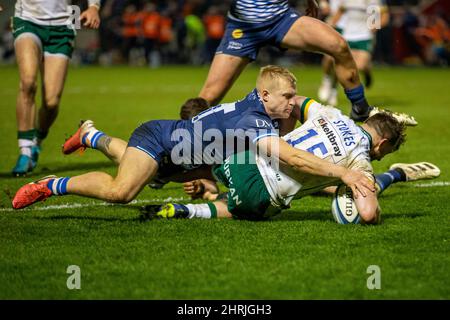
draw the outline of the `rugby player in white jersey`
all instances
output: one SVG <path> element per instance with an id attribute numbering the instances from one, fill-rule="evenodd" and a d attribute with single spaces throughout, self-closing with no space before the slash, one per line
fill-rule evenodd
<path id="1" fill-rule="evenodd" d="M 204 199 L 217 200 L 203 204 L 190 204 L 186 205 L 171 203 L 163 206 L 157 211 L 151 212 L 157 207 L 149 206 L 150 214 L 162 218 L 223 218 L 234 217 L 252 220 L 261 220 L 290 207 L 291 201 L 339 184 L 339 180 L 333 177 L 320 176 L 297 170 L 289 163 L 281 162 L 278 169 L 265 157 L 248 151 L 229 156 L 222 165 L 213 168 L 213 173 L 217 180 L 223 183 L 230 190 L 225 197 L 218 197 L 218 190 L 215 185 L 204 180 L 189 183 L 184 189 L 191 195 L 197 194 L 206 195 Z M 370 117 L 360 126 L 343 114 L 338 109 L 322 105 L 309 98 L 297 97 L 296 107 L 294 113 L 303 125 L 282 137 L 287 144 L 297 149 L 307 151 L 326 161 L 349 169 L 362 171 L 368 178 L 375 182 L 371 161 L 380 160 L 389 153 L 396 151 L 405 140 L 404 125 L 399 122 L 389 113 L 383 112 Z M 428 163 L 412 164 L 402 164 L 393 165 L 388 172 L 376 177 L 377 191 L 368 191 L 365 197 L 355 193 L 354 198 L 363 223 L 372 224 L 379 222 L 380 212 L 377 195 L 395 182 L 433 178 L 441 174 L 437 167 Z M 291 150 L 280 148 L 280 154 Z M 288 153 L 284 158 L 290 158 Z"/>
<path id="2" fill-rule="evenodd" d="M 37 165 L 41 142 L 46 137 L 51 126 L 56 119 L 69 63 L 73 50 L 75 35 L 72 18 L 80 19 L 84 27 L 98 28 L 100 21 L 98 11 L 100 7 L 100 0 L 88 0 L 88 9 L 81 13 L 80 17 L 71 17 L 68 0 L 17 0 L 15 4 L 15 12 L 12 18 L 12 29 L 15 40 L 14 44 L 20 79 L 19 88 L 16 104 L 18 139 L 20 154 L 15 166 L 12 170 L 13 176 L 22 176 L 32 171 Z M 36 111 L 35 98 L 37 90 L 37 79 L 39 71 L 41 73 L 42 85 L 42 105 L 38 112 Z"/>
<path id="3" fill-rule="evenodd" d="M 362 72 L 365 78 L 365 85 L 368 89 L 372 84 L 371 63 L 374 44 L 374 36 L 377 30 L 386 26 L 389 21 L 389 14 L 387 6 L 383 2 L 383 0 L 330 0 L 331 14 L 329 22 L 344 38 L 348 43 L 357 66 L 358 71 Z M 337 102 L 336 76 L 332 68 L 329 67 L 329 60 L 324 63 L 324 77 L 318 93 L 319 99 L 325 103 L 336 106 Z"/>

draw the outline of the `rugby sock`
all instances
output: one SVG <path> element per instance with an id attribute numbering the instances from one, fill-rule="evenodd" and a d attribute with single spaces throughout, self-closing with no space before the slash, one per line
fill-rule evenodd
<path id="1" fill-rule="evenodd" d="M 49 132 L 48 130 L 43 130 L 37 129 L 36 132 L 37 144 L 40 145 L 43 139 L 44 140 L 46 138 Z"/>
<path id="2" fill-rule="evenodd" d="M 406 176 L 404 172 L 400 169 L 394 169 L 386 172 L 382 174 L 378 174 L 375 176 L 376 180 L 376 184 L 378 185 L 379 189 L 379 193 L 383 192 L 386 189 L 393 183 L 402 182 L 406 181 Z"/>
<path id="3" fill-rule="evenodd" d="M 47 187 L 51 190 L 54 195 L 64 195 L 68 193 L 67 190 L 67 184 L 70 178 L 71 177 L 65 177 L 63 178 L 58 178 L 50 179 L 47 183 Z"/>
<path id="4" fill-rule="evenodd" d="M 82 138 L 82 143 L 87 146 L 94 149 L 97 149 L 97 146 L 99 139 L 105 135 L 104 133 L 94 128 L 93 129 L 86 133 Z"/>
<path id="5" fill-rule="evenodd" d="M 36 135 L 36 131 L 37 130 L 33 129 L 32 130 L 24 131 L 18 131 L 17 137 L 18 139 L 18 145 L 20 149 L 20 153 L 25 155 L 29 157 L 31 157 L 31 148 L 36 144 L 35 139 Z"/>
<path id="6" fill-rule="evenodd" d="M 209 203 L 205 204 L 190 204 L 184 205 L 188 208 L 189 212 L 188 219 L 195 218 L 213 219 L 217 218 L 217 210 L 214 204 L 212 203 Z"/>
<path id="7" fill-rule="evenodd" d="M 368 112 L 369 106 L 366 100 L 364 92 L 364 88 L 362 84 L 357 87 L 352 89 L 346 89 L 344 90 L 347 97 L 350 100 L 352 104 L 353 111 L 358 114 L 364 114 Z"/>
<path id="8" fill-rule="evenodd" d="M 364 88 L 362 84 L 357 87 L 352 89 L 346 89 L 344 90 L 347 97 L 351 102 L 353 104 L 357 103 L 362 100 L 365 99 Z"/>
<path id="9" fill-rule="evenodd" d="M 323 77 L 322 82 L 323 85 L 326 86 L 330 87 L 332 84 L 332 79 L 330 75 L 325 74 Z"/>
<path id="10" fill-rule="evenodd" d="M 336 76 L 335 74 L 332 78 L 332 88 L 337 88 L 338 81 Z"/>

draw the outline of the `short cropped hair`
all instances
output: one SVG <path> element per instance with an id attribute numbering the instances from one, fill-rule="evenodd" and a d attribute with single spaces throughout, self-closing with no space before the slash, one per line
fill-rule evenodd
<path id="1" fill-rule="evenodd" d="M 368 118 L 365 122 L 369 126 L 374 129 L 380 137 L 387 139 L 391 146 L 393 147 L 394 151 L 398 150 L 401 145 L 406 141 L 406 132 L 405 134 L 406 126 L 402 123 L 400 123 L 389 111 L 385 111 L 376 114 Z"/>
<path id="2" fill-rule="evenodd" d="M 287 69 L 283 67 L 274 65 L 268 65 L 261 68 L 256 82 L 256 87 L 260 92 L 266 86 L 270 86 L 275 82 L 278 84 L 279 79 L 284 79 L 288 81 L 292 86 L 296 86 L 297 80 L 294 74 L 293 74 Z"/>
<path id="3" fill-rule="evenodd" d="M 187 120 L 192 118 L 192 117 L 209 108 L 209 104 L 205 99 L 198 97 L 197 98 L 193 98 L 186 100 L 186 102 L 181 106 L 180 113 L 180 118 L 184 120 Z"/>

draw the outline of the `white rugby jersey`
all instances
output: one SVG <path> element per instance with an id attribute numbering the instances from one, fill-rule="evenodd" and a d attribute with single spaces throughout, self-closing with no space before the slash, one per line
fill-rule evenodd
<path id="1" fill-rule="evenodd" d="M 339 110 L 328 106 L 324 106 L 309 98 L 301 106 L 301 119 L 302 125 L 282 138 L 295 148 L 310 152 L 326 161 L 352 169 L 362 170 L 373 181 L 373 171 L 370 161 L 371 136 L 361 127 L 356 124 Z M 312 175 L 295 170 L 288 166 L 280 164 L 279 170 L 275 170 L 269 163 L 267 158 L 256 155 L 256 163 L 274 205 L 287 208 L 292 200 L 321 190 L 325 187 L 338 184 L 339 179 Z"/>
<path id="2" fill-rule="evenodd" d="M 238 21 L 249 23 L 261 23 L 266 22 L 281 14 L 285 12 L 289 9 L 289 5 L 287 0 L 235 0 L 231 5 L 230 9 L 228 13 L 228 17 L 233 20 Z"/>
<path id="3" fill-rule="evenodd" d="M 375 15 L 378 15 L 377 19 L 380 19 L 379 15 L 382 11 L 387 9 L 381 0 L 336 0 L 338 7 L 344 9 L 343 20 L 344 18 L 344 25 L 339 24 L 343 30 L 343 37 L 348 41 L 354 41 L 371 40 L 373 37 L 373 33 L 367 25 L 373 23 Z"/>
<path id="4" fill-rule="evenodd" d="M 40 25 L 55 26 L 66 25 L 72 12 L 68 7 L 71 3 L 71 0 L 17 0 L 15 6 L 15 12 L 14 16 Z M 100 0 L 88 0 L 88 4 L 100 7 Z"/>

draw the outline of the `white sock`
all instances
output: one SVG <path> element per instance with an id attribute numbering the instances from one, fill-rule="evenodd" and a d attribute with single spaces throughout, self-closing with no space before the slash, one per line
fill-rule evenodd
<path id="1" fill-rule="evenodd" d="M 332 83 L 331 78 L 329 75 L 326 74 L 323 76 L 322 83 L 325 87 L 326 86 L 331 87 Z"/>
<path id="2" fill-rule="evenodd" d="M 189 213 L 188 218 L 198 218 L 211 219 L 211 210 L 208 204 L 188 204 L 185 206 L 189 209 Z"/>
<path id="3" fill-rule="evenodd" d="M 20 154 L 27 155 L 25 156 L 31 157 L 31 146 L 32 148 L 35 144 L 36 143 L 32 140 L 24 139 L 18 139 L 18 143 L 20 150 Z"/>
<path id="4" fill-rule="evenodd" d="M 92 127 L 87 134 L 86 132 L 82 138 L 82 142 L 88 146 L 95 149 L 97 148 L 97 143 L 100 137 L 104 136 L 104 133 L 100 131 L 93 127 Z"/>

